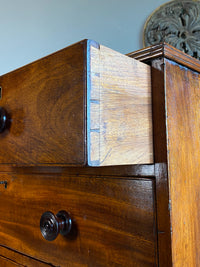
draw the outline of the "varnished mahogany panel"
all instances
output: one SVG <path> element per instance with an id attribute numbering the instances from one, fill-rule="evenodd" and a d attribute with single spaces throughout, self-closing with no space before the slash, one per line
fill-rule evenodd
<path id="1" fill-rule="evenodd" d="M 22 267 L 22 265 L 18 264 L 19 263 L 14 262 L 8 258 L 7 258 L 0 256 L 0 266 L 3 267 L 16 267 L 16 266 L 20 267 L 21 266 Z"/>
<path id="2" fill-rule="evenodd" d="M 152 68 L 152 98 L 153 120 L 154 155 L 155 167 L 156 198 L 156 205 L 157 227 L 158 249 L 158 258 L 159 266 L 168 267 L 172 265 L 171 248 L 171 240 L 170 217 L 169 212 L 170 204 L 168 183 L 167 148 L 167 136 L 166 116 L 165 109 L 166 111 L 165 95 L 165 86 L 164 63 L 164 59 L 156 59 L 151 62 Z"/>
<path id="3" fill-rule="evenodd" d="M 29 257 L 13 250 L 9 248 L 4 247 L 0 245 L 0 265 L 1 267 L 20 266 L 37 267 L 54 267 L 53 265 L 39 261 L 39 260 Z M 1 256 L 2 255 L 4 256 Z"/>
<path id="4" fill-rule="evenodd" d="M 58 175 L 62 174 L 63 175 L 69 175 L 67 174 L 76 175 L 83 175 L 104 176 L 119 177 L 123 179 L 125 179 L 128 177 L 146 177 L 150 178 L 155 177 L 155 170 L 154 172 L 155 167 L 152 163 L 152 165 L 146 165 L 142 164 L 142 165 L 113 166 L 97 167 L 93 167 L 85 166 L 84 168 L 80 167 L 71 167 L 69 168 L 57 166 L 39 167 L 22 167 L 24 168 L 12 167 L 7 165 L 1 166 L 1 172 L 15 172 L 23 174 L 49 174 L 49 173 Z"/>
<path id="5" fill-rule="evenodd" d="M 200 83 L 200 61 L 193 58 L 167 44 L 165 44 L 143 49 L 129 54 L 129 56 L 136 58 L 142 61 L 149 62 L 152 67 L 153 120 L 154 142 L 155 175 L 156 179 L 157 218 L 158 240 L 158 257 L 160 266 L 171 266 L 184 267 L 190 266 L 195 267 L 200 265 L 199 240 L 200 239 L 199 214 L 200 207 L 199 202 L 200 184 L 199 180 L 200 166 L 199 168 L 200 156 L 199 127 L 200 123 L 199 102 L 200 95 L 199 91 Z"/>
<path id="6" fill-rule="evenodd" d="M 200 81 L 198 72 L 186 67 L 190 65 L 183 66 L 169 59 L 153 59 L 152 66 L 153 98 L 154 140 L 155 163 L 159 163 L 155 165 L 157 209 L 158 247 L 159 264 L 166 267 L 171 266 L 193 266 L 195 267 L 200 265 L 199 241 L 200 235 L 199 221 L 200 219 L 199 212 L 200 206 L 198 201 L 200 189 L 199 175 L 200 171 L 199 163 L 200 159 L 199 127 L 200 123 L 199 104 L 200 90 L 199 92 Z M 189 59 L 192 63 L 192 59 L 182 53 L 180 61 L 183 65 L 185 59 Z M 193 63 L 198 64 L 195 59 Z"/>
<path id="7" fill-rule="evenodd" d="M 97 177 L 86 175 L 55 175 L 49 175 L 45 174 L 41 175 L 22 174 L 10 173 L 12 174 L 1 173 L 1 179 L 8 181 L 7 190 L 2 186 L 0 189 L 0 202 L 5 204 L 0 206 L 0 242 L 4 245 L 9 246 L 26 254 L 57 266 L 142 266 L 156 266 L 155 252 L 156 254 L 155 245 L 156 240 L 155 233 L 154 204 L 154 181 L 149 179 L 136 179 L 132 178 L 126 179 L 121 179 L 113 177 Z M 56 214 L 60 210 L 65 210 L 69 212 L 73 219 L 73 229 L 70 235 L 66 238 L 59 236 L 52 242 L 45 241 L 40 232 L 39 224 L 41 215 L 48 210 Z"/>
<path id="8" fill-rule="evenodd" d="M 200 61 L 197 59 L 193 57 L 166 43 L 160 43 L 162 44 L 155 45 L 141 49 L 140 50 L 129 53 L 128 56 L 144 62 L 150 62 L 155 59 L 162 58 L 167 58 L 177 63 L 185 66 L 193 70 L 200 72 Z"/>
<path id="9" fill-rule="evenodd" d="M 0 77 L 0 85 L 2 89 L 2 97 L 0 100 L 0 106 L 4 107 L 9 115 L 11 120 L 9 129 L 0 134 L 0 163 L 16 165 L 39 165 L 52 164 L 81 165 L 85 164 L 85 101 L 85 97 L 86 69 L 85 59 L 87 42 L 83 41 L 21 68 Z"/>
<path id="10" fill-rule="evenodd" d="M 166 101 L 167 129 L 168 133 L 167 137 L 168 151 L 168 165 L 170 208 L 171 222 L 172 256 L 173 266 L 200 266 L 200 254 L 199 250 L 200 238 L 200 204 L 199 200 L 200 196 L 200 122 L 200 74 L 187 68 L 177 64 L 170 60 L 165 59 L 166 95 Z"/>

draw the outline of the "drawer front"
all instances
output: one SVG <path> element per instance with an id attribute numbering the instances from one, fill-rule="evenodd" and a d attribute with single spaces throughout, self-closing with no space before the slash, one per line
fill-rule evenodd
<path id="1" fill-rule="evenodd" d="M 145 179 L 131 179 L 110 177 L 90 177 L 86 175 L 51 175 L 5 174 L 1 174 L 1 179 L 7 182 L 7 188 L 2 184 L 0 191 L 0 201 L 5 204 L 0 206 L 0 244 L 7 246 L 12 246 L 12 248 L 25 254 L 57 266 L 142 266 L 156 266 L 155 261 L 155 241 L 154 202 L 153 181 Z M 53 241 L 46 241 L 41 234 L 39 225 L 41 216 L 43 213 L 49 210 L 55 214 L 62 209 L 69 212 L 72 219 L 72 229 L 68 236 L 65 237 L 59 234 L 57 238 Z"/>
<path id="2" fill-rule="evenodd" d="M 81 42 L 12 72 L 4 75 L 0 77 L 1 94 L 0 105 L 7 111 L 9 124 L 7 129 L 2 133 L 0 133 L 0 163 L 6 164 L 29 165 L 61 164 L 74 165 L 83 165 L 85 162 L 85 139 L 84 100 L 85 78 L 84 59 L 86 42 Z"/>
<path id="3" fill-rule="evenodd" d="M 14 267 L 18 266 L 19 267 L 23 265 L 21 265 L 16 263 L 11 260 L 4 257 L 0 256 L 0 266 L 3 267 Z"/>
<path id="4" fill-rule="evenodd" d="M 24 266 L 33 267 L 37 266 L 38 267 L 46 267 L 53 266 L 48 264 L 32 258 L 12 250 L 12 249 L 4 247 L 0 245 L 0 266 L 3 267 L 19 266 L 24 267 Z"/>

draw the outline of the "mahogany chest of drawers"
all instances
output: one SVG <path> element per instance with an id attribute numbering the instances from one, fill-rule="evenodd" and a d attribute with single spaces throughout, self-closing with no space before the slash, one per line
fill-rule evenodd
<path id="1" fill-rule="evenodd" d="M 200 147 L 199 130 L 200 126 L 199 105 L 200 96 L 199 79 L 200 65 L 198 61 L 165 44 L 140 50 L 126 56 L 100 45 L 93 41 L 85 40 L 0 77 L 0 251 L 0 266 L 164 266 L 196 266 L 200 265 L 199 240 L 200 235 L 199 212 L 200 181 L 199 177 Z"/>

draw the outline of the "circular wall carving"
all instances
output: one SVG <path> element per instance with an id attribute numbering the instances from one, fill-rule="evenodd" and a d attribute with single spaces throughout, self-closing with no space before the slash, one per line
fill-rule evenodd
<path id="1" fill-rule="evenodd" d="M 144 28 L 144 46 L 148 46 L 157 44 L 161 42 L 165 42 L 173 46 L 194 57 L 200 59 L 200 1 L 176 0 L 167 3 L 158 8 L 152 15 L 148 18 Z"/>

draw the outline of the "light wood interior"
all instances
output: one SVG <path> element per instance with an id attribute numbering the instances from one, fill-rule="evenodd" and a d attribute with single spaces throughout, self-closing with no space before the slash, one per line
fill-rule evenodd
<path id="1" fill-rule="evenodd" d="M 89 165 L 94 166 L 137 164 L 146 164 L 153 163 L 152 132 L 152 117 L 151 94 L 151 73 L 150 66 L 128 57 L 101 45 L 90 45 L 90 60 L 88 68 L 88 121 L 88 159 Z"/>

